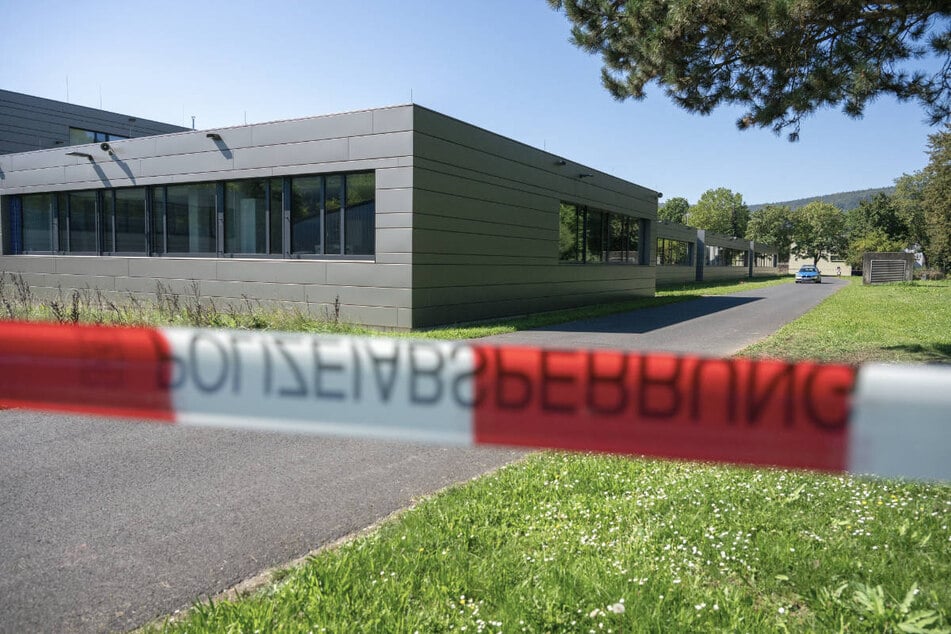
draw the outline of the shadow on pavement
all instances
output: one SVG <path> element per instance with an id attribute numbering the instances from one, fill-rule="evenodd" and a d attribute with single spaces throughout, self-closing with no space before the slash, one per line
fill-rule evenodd
<path id="1" fill-rule="evenodd" d="M 641 334 L 733 308 L 761 299 L 757 297 L 711 296 L 683 302 L 600 317 L 541 327 L 532 330 L 538 331 Z"/>

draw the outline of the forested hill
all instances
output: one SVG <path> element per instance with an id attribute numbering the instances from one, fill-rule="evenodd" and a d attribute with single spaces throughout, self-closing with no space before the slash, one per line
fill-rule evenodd
<path id="1" fill-rule="evenodd" d="M 750 205 L 749 208 L 752 212 L 769 204 L 778 205 L 785 205 L 793 209 L 799 208 L 813 201 L 820 201 L 830 203 L 845 211 L 858 207 L 861 201 L 870 198 L 879 193 L 884 193 L 890 195 L 894 192 L 895 187 L 885 187 L 837 193 L 781 202 Z"/>

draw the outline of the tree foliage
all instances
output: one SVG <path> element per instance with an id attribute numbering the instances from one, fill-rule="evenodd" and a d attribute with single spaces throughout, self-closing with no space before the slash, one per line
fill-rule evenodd
<path id="1" fill-rule="evenodd" d="M 816 265 L 820 259 L 830 260 L 843 254 L 846 248 L 846 217 L 840 209 L 828 203 L 814 202 L 793 211 L 793 229 L 794 251 L 799 258 L 811 258 Z"/>
<path id="2" fill-rule="evenodd" d="M 779 262 L 785 262 L 789 261 L 791 243 L 793 239 L 793 222 L 792 211 L 789 207 L 780 205 L 767 205 L 751 213 L 747 227 L 745 237 L 750 240 L 764 243 L 777 248 Z"/>
<path id="3" fill-rule="evenodd" d="M 851 237 L 846 253 L 846 262 L 855 268 L 862 268 L 863 260 L 865 252 L 895 252 L 903 250 L 907 244 L 905 240 L 892 238 L 886 232 L 878 227 L 867 232 Z"/>
<path id="4" fill-rule="evenodd" d="M 926 253 L 928 264 L 942 269 L 946 271 L 951 270 L 951 123 L 942 132 L 929 136 L 929 163 L 923 170 L 925 183 L 922 189 L 921 203 L 924 210 L 924 216 L 927 248 Z"/>
<path id="5" fill-rule="evenodd" d="M 898 214 L 908 231 L 908 239 L 911 244 L 926 245 L 926 228 L 924 214 L 924 209 L 922 205 L 922 191 L 926 181 L 922 172 L 917 172 L 913 174 L 904 174 L 895 181 L 895 188 L 892 198 L 893 203 Z"/>
<path id="6" fill-rule="evenodd" d="M 658 210 L 658 219 L 683 224 L 685 223 L 685 219 L 690 207 L 689 203 L 686 198 L 678 197 L 673 197 L 664 203 Z"/>
<path id="7" fill-rule="evenodd" d="M 886 194 L 880 193 L 870 199 L 864 200 L 855 208 L 846 213 L 849 236 L 854 239 L 874 233 L 880 233 L 893 242 L 902 243 L 901 248 L 908 246 L 909 230 L 892 198 Z"/>
<path id="8" fill-rule="evenodd" d="M 705 191 L 695 205 L 691 207 L 687 217 L 687 224 L 697 228 L 731 236 L 741 237 L 745 235 L 749 217 L 749 210 L 743 200 L 742 195 L 723 187 Z"/>
<path id="9" fill-rule="evenodd" d="M 933 125 L 951 119 L 951 10 L 946 0 L 908 0 L 900 2 L 871 3 L 846 0 L 721 0 L 716 2 L 689 0 L 548 0 L 553 7 L 566 13 L 572 25 L 572 39 L 578 47 L 603 57 L 602 82 L 616 99 L 644 98 L 646 85 L 655 81 L 677 105 L 692 113 L 708 114 L 720 105 L 738 105 L 746 110 L 737 122 L 738 128 L 769 127 L 777 133 L 788 131 L 790 140 L 797 140 L 802 118 L 822 107 L 841 105 L 846 115 L 860 118 L 867 103 L 884 94 L 919 102 Z M 931 55 L 939 59 L 936 71 L 920 60 Z"/>

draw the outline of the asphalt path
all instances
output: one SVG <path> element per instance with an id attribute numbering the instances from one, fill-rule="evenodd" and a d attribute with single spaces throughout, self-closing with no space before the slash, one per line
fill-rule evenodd
<path id="1" fill-rule="evenodd" d="M 624 350 L 676 352 L 709 356 L 728 356 L 768 336 L 784 325 L 807 312 L 847 283 L 845 279 L 827 278 L 820 284 L 782 284 L 728 295 L 708 296 L 672 304 L 489 337 L 478 341 L 557 348 L 607 348 Z"/>
<path id="2" fill-rule="evenodd" d="M 128 630 L 220 592 L 269 568 L 281 565 L 372 524 L 423 496 L 511 461 L 523 452 L 484 449 L 478 450 L 261 433 L 195 429 L 83 417 L 0 410 L 0 632 L 94 632 Z M 729 355 L 807 311 L 843 285 L 838 279 L 815 286 L 782 285 L 728 296 L 713 297 L 490 338 L 495 342 L 567 347 L 602 347 Z"/>

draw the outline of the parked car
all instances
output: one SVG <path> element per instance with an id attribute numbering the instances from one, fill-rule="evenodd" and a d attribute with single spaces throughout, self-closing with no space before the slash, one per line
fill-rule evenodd
<path id="1" fill-rule="evenodd" d="M 813 265 L 802 265 L 795 275 L 795 283 L 806 282 L 822 283 L 821 275 L 817 267 Z"/>

